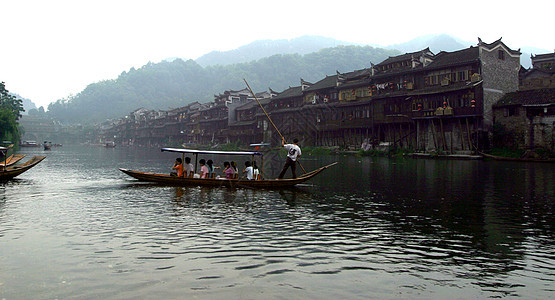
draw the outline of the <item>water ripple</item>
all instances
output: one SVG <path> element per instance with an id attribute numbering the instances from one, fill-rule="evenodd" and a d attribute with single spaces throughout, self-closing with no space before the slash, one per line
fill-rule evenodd
<path id="1" fill-rule="evenodd" d="M 337 158 L 350 170 L 325 173 L 310 185 L 297 189 L 279 191 L 265 190 L 162 186 L 135 182 L 124 177 L 115 167 L 149 168 L 167 163 L 167 157 L 155 150 L 146 156 L 128 149 L 94 150 L 85 148 L 52 154 L 24 178 L 0 185 L 0 298 L 177 298 L 188 297 L 211 298 L 449 298 L 455 293 L 463 298 L 512 297 L 547 298 L 554 292 L 555 270 L 553 214 L 553 169 L 539 166 L 513 169 L 526 180 L 521 181 L 497 174 L 506 174 L 506 167 L 474 162 L 401 161 L 394 164 L 375 158 L 359 163 L 346 158 Z"/>

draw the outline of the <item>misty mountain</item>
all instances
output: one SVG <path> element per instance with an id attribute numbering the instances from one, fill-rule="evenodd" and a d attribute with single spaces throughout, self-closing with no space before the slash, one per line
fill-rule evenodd
<path id="1" fill-rule="evenodd" d="M 303 55 L 297 54 L 279 54 L 246 63 L 223 65 L 215 65 L 203 67 L 195 61 L 178 59 L 156 63 L 150 63 L 138 69 L 133 68 L 120 74 L 117 79 L 98 82 L 89 85 L 81 92 L 71 98 L 59 100 L 49 105 L 48 112 L 51 116 L 61 121 L 86 123 L 102 121 L 111 118 L 119 118 L 140 107 L 151 109 L 166 109 L 184 106 L 195 101 L 204 102 L 213 101 L 214 95 L 229 90 L 237 90 L 245 88 L 244 77 L 256 92 L 271 89 L 281 91 L 291 86 L 300 86 L 300 78 L 314 83 L 337 71 L 346 72 L 370 67 L 370 62 L 378 63 L 391 56 L 401 54 L 397 51 L 377 48 L 369 46 L 338 46 Z"/>
<path id="2" fill-rule="evenodd" d="M 200 66 L 225 65 L 250 62 L 256 60 L 278 54 L 298 54 L 302 55 L 315 52 L 325 48 L 331 48 L 342 45 L 354 45 L 356 44 L 319 36 L 304 36 L 293 39 L 265 40 L 259 40 L 232 50 L 226 51 L 213 51 L 198 58 L 196 61 Z"/>
<path id="3" fill-rule="evenodd" d="M 17 98 L 22 100 L 23 107 L 25 111 L 21 114 L 25 115 L 28 114 L 29 110 L 33 109 L 37 109 L 36 104 L 32 101 L 30 99 L 24 98 L 19 95 L 15 93 L 10 93 L 13 95 Z"/>
<path id="4" fill-rule="evenodd" d="M 550 51 L 534 47 L 522 47 L 521 52 L 521 65 L 526 68 L 530 68 L 532 66 L 531 59 L 531 55 L 544 54 L 552 52 Z"/>
<path id="5" fill-rule="evenodd" d="M 455 51 L 467 48 L 472 45 L 472 43 L 463 41 L 455 38 L 446 34 L 442 34 L 438 35 L 427 35 L 419 37 L 403 43 L 386 46 L 385 48 L 390 49 L 394 49 L 398 50 L 403 53 L 415 52 L 429 47 L 432 52 L 436 54 L 442 51 Z"/>

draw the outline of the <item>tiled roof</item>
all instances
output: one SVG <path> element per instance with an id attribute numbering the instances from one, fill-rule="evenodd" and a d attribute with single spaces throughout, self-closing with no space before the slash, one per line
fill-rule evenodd
<path id="1" fill-rule="evenodd" d="M 273 100 L 277 100 L 295 97 L 299 97 L 302 96 L 302 88 L 299 86 L 295 87 L 290 87 L 287 89 L 283 91 L 276 96 L 270 99 Z"/>
<path id="2" fill-rule="evenodd" d="M 434 56 L 432 63 L 425 67 L 425 69 L 431 69 L 442 68 L 450 66 L 467 64 L 474 62 L 478 62 L 479 56 L 479 51 L 478 47 L 469 47 L 469 48 L 457 51 L 451 52 L 445 52 L 443 51 Z"/>
<path id="3" fill-rule="evenodd" d="M 330 76 L 327 76 L 323 79 L 317 82 L 309 88 L 305 89 L 305 91 L 314 91 L 318 90 L 331 88 L 336 87 L 337 83 L 337 79 L 338 75 L 334 75 Z"/>
<path id="4" fill-rule="evenodd" d="M 411 59 L 412 57 L 416 58 L 419 57 L 424 54 L 433 54 L 428 47 L 428 48 L 419 51 L 408 53 L 403 54 L 401 55 L 390 57 L 387 59 L 376 65 L 377 66 L 386 65 L 397 62 L 405 61 Z"/>
<path id="5" fill-rule="evenodd" d="M 486 48 L 491 50 L 499 45 L 501 45 L 508 50 L 511 54 L 515 55 L 519 55 L 521 54 L 519 50 L 513 50 L 506 46 L 501 40 L 501 38 L 491 43 L 487 43 L 483 42 L 480 38 L 478 38 L 479 42 L 478 45 Z"/>
<path id="6" fill-rule="evenodd" d="M 552 58 L 550 59 L 555 59 L 555 52 L 552 53 L 542 54 L 533 55 L 532 58 L 533 59 L 541 59 L 539 60 L 547 59 Z"/>
<path id="7" fill-rule="evenodd" d="M 237 111 L 249 110 L 255 107 L 259 107 L 259 103 L 255 100 L 253 100 L 251 101 L 246 103 L 236 108 Z M 260 103 L 263 105 L 268 104 L 271 100 L 271 98 L 262 98 L 264 99 L 259 99 Z"/>
<path id="8" fill-rule="evenodd" d="M 551 88 L 549 89 L 530 90 L 524 91 L 520 91 L 508 93 L 501 98 L 493 107 L 499 107 L 515 105 L 532 105 L 547 104 L 551 104 L 555 105 L 555 88 Z"/>
<path id="9" fill-rule="evenodd" d="M 356 87 L 367 85 L 369 86 L 371 85 L 370 80 L 371 79 L 366 78 L 362 78 L 364 79 L 352 80 L 346 81 L 346 82 L 338 86 L 338 88 L 343 89 L 347 88 Z"/>
<path id="10" fill-rule="evenodd" d="M 354 71 L 341 74 L 345 80 L 346 79 L 357 78 L 369 76 L 371 75 L 371 69 L 369 68 L 364 68 L 366 69 L 356 70 Z"/>
<path id="11" fill-rule="evenodd" d="M 555 75 L 555 69 L 531 69 L 519 74 L 521 78 L 525 79 L 529 77 L 535 76 L 536 77 L 548 77 L 553 75 L 554 73 Z"/>

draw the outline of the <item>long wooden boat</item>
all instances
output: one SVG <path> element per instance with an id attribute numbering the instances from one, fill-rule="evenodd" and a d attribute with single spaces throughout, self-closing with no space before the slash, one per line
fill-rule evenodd
<path id="1" fill-rule="evenodd" d="M 336 162 L 316 169 L 293 179 L 270 179 L 250 180 L 243 178 L 234 179 L 216 178 L 206 178 L 206 179 L 190 177 L 182 177 L 172 176 L 168 174 L 152 173 L 137 171 L 121 168 L 119 170 L 128 175 L 141 181 L 152 182 L 174 185 L 189 186 L 239 187 L 262 188 L 284 188 L 293 186 L 307 181 L 314 177 L 326 169 L 338 163 Z M 198 159 L 198 154 L 242 155 L 263 156 L 258 152 L 241 152 L 219 151 L 209 151 L 186 149 L 163 148 L 162 151 L 185 153 L 190 153 L 196 155 Z"/>
<path id="2" fill-rule="evenodd" d="M 33 156 L 32 158 L 24 163 L 15 165 L 9 166 L 0 170 L 0 180 L 6 180 L 11 179 L 17 176 L 30 169 L 39 163 L 44 159 L 47 157 L 45 156 Z"/>
<path id="3" fill-rule="evenodd" d="M 484 158 L 493 159 L 491 160 L 511 161 L 532 162 L 536 162 L 553 163 L 555 162 L 554 158 L 541 159 L 533 158 L 517 158 L 511 157 L 497 156 L 485 153 L 480 152 L 480 153 Z"/>
<path id="4" fill-rule="evenodd" d="M 11 155 L 1 163 L 0 164 L 0 169 L 4 167 L 13 165 L 25 157 L 27 155 L 15 155 L 13 154 Z"/>

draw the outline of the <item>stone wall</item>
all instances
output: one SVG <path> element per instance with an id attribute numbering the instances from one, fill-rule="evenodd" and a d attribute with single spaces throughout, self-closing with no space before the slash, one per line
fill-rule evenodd
<path id="1" fill-rule="evenodd" d="M 555 152 L 554 143 L 555 117 L 555 116 L 551 116 L 545 117 L 535 116 L 532 121 L 533 131 L 533 148 L 542 148 L 549 149 L 551 152 Z M 527 144 L 531 143 L 527 139 Z"/>
<path id="2" fill-rule="evenodd" d="M 529 132 L 528 120 L 526 117 L 526 111 L 521 107 L 515 108 L 517 114 L 510 116 L 506 115 L 509 108 L 505 107 L 493 109 L 493 111 L 496 127 L 493 133 L 494 135 L 494 141 L 498 142 L 492 146 L 496 147 L 501 147 L 525 149 L 527 148 L 527 143 Z"/>
<path id="3" fill-rule="evenodd" d="M 526 117 L 526 110 L 520 106 L 518 109 L 518 115 L 506 116 L 507 107 L 495 109 L 493 112 L 495 117 L 495 123 L 502 127 L 497 127 L 498 132 L 493 132 L 497 135 L 495 138 L 501 141 L 501 144 L 496 146 L 512 148 L 527 149 L 541 148 L 550 150 L 551 152 L 555 152 L 555 115 L 541 116 L 535 116 L 531 120 Z"/>
<path id="4" fill-rule="evenodd" d="M 512 92 L 518 90 L 519 83 L 520 55 L 512 55 L 501 45 L 490 50 L 480 46 L 480 54 L 484 95 L 484 129 L 490 132 L 493 124 L 493 120 L 492 105 L 496 103 L 505 93 Z M 503 51 L 503 58 L 499 59 L 499 51 Z"/>

